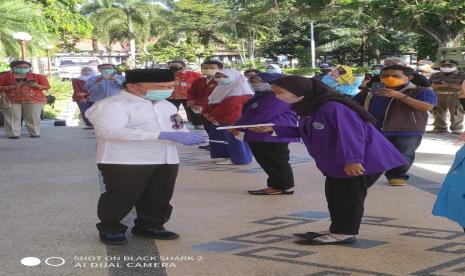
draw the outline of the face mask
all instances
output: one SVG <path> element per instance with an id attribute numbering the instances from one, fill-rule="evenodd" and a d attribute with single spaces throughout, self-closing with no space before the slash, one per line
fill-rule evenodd
<path id="1" fill-rule="evenodd" d="M 29 68 L 13 68 L 13 72 L 15 73 L 22 74 L 26 74 L 30 72 L 32 70 Z"/>
<path id="2" fill-rule="evenodd" d="M 388 87 L 398 87 L 403 85 L 407 82 L 405 80 L 392 77 L 389 77 L 385 78 L 381 78 L 381 82 L 385 84 Z"/>
<path id="3" fill-rule="evenodd" d="M 109 77 L 113 75 L 116 71 L 115 69 L 104 69 L 101 71 L 103 76 L 105 77 Z"/>
<path id="4" fill-rule="evenodd" d="M 215 76 L 215 74 L 220 70 L 212 69 L 202 69 L 201 71 L 203 75 L 208 76 L 206 77 L 211 77 Z"/>
<path id="5" fill-rule="evenodd" d="M 440 67 L 440 70 L 445 73 L 451 73 L 455 71 L 456 71 L 456 67 Z"/>
<path id="6" fill-rule="evenodd" d="M 371 71 L 373 75 L 380 75 L 381 71 L 382 70 L 373 70 Z"/>
<path id="7" fill-rule="evenodd" d="M 165 90 L 148 90 L 146 94 L 142 97 L 145 99 L 153 101 L 159 101 L 164 100 L 170 96 L 172 95 L 173 90 L 167 89 Z"/>
<path id="8" fill-rule="evenodd" d="M 270 68 L 266 69 L 266 72 L 272 74 L 279 74 L 280 72 L 280 70 L 275 68 Z"/>
<path id="9" fill-rule="evenodd" d="M 253 91 L 262 92 L 267 91 L 271 91 L 271 85 L 267 83 L 251 83 L 251 87 L 255 90 Z"/>
<path id="10" fill-rule="evenodd" d="M 216 80 L 219 84 L 223 85 L 227 85 L 232 83 L 233 81 L 233 79 L 229 78 L 216 78 Z"/>

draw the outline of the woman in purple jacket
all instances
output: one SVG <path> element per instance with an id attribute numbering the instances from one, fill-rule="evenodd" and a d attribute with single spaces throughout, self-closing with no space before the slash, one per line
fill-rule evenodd
<path id="1" fill-rule="evenodd" d="M 248 191 L 251 195 L 289 195 L 295 192 L 291 190 L 294 186 L 294 181 L 293 172 L 289 162 L 289 142 L 298 142 L 299 138 L 285 138 L 273 136 L 269 133 L 258 133 L 245 130 L 244 140 L 247 141 L 254 157 L 259 164 L 268 175 L 267 184 L 268 188 L 256 190 Z M 248 79 L 255 92 L 254 96 L 244 105 L 242 117 L 234 125 L 243 125 L 269 123 L 285 126 L 297 126 L 297 114 L 291 110 L 290 105 L 276 98 L 276 96 L 271 90 L 271 85 L 268 83 L 284 75 L 280 74 L 258 73 Z M 237 130 L 232 133 L 238 134 Z"/>
<path id="2" fill-rule="evenodd" d="M 369 187 L 374 184 L 383 172 L 390 169 L 406 163 L 405 159 L 398 151 L 376 128 L 373 123 L 375 119 L 357 103 L 343 97 L 336 92 L 319 81 L 298 76 L 287 76 L 273 82 L 272 89 L 279 99 L 290 104 L 293 110 L 300 116 L 299 127 L 279 126 L 254 128 L 258 132 L 273 132 L 280 137 L 301 137 L 305 144 L 309 153 L 315 160 L 317 166 L 326 177 L 325 186 L 325 193 L 331 218 L 331 224 L 329 230 L 318 232 L 311 232 L 294 234 L 302 239 L 295 242 L 300 244 L 315 245 L 352 243 L 356 241 L 355 237 L 358 233 L 364 210 L 364 201 Z"/>

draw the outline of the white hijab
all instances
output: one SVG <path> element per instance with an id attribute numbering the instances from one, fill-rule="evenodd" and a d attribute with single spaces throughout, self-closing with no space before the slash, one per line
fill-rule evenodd
<path id="1" fill-rule="evenodd" d="M 227 76 L 233 80 L 233 82 L 227 85 L 224 85 L 219 83 L 213 91 L 209 98 L 209 104 L 216 104 L 220 103 L 227 97 L 234 96 L 253 95 L 254 93 L 249 84 L 247 80 L 238 70 L 234 69 L 223 69 L 218 72 Z"/>
<path id="2" fill-rule="evenodd" d="M 95 69 L 91 67 L 85 67 L 81 68 L 81 75 L 77 78 L 84 81 L 86 81 L 91 77 L 95 76 L 97 74 Z M 93 72 L 90 75 L 86 76 L 82 75 L 82 70 L 85 69 L 89 69 Z"/>
<path id="3" fill-rule="evenodd" d="M 282 70 L 279 65 L 275 64 L 270 64 L 266 66 L 266 71 L 269 73 L 282 74 L 283 73 Z M 272 70 L 269 72 L 268 71 L 268 70 Z"/>

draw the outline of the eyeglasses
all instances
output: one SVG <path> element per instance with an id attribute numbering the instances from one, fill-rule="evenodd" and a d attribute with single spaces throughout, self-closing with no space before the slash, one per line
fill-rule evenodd
<path id="1" fill-rule="evenodd" d="M 183 127 L 183 121 L 182 117 L 178 114 L 175 114 L 170 117 L 170 118 L 173 123 L 172 128 L 175 129 L 182 129 Z"/>

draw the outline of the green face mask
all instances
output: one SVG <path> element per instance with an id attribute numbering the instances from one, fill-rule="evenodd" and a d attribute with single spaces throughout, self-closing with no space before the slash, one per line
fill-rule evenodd
<path id="1" fill-rule="evenodd" d="M 106 75 L 110 75 L 115 73 L 116 70 L 114 69 L 102 69 L 102 74 Z"/>
<path id="2" fill-rule="evenodd" d="M 155 101 L 165 100 L 166 98 L 170 97 L 173 91 L 173 89 L 165 89 L 161 90 L 150 90 L 142 97 L 148 100 Z"/>
<path id="3" fill-rule="evenodd" d="M 15 73 L 22 74 L 26 74 L 30 72 L 32 70 L 29 68 L 13 68 L 13 72 Z"/>

